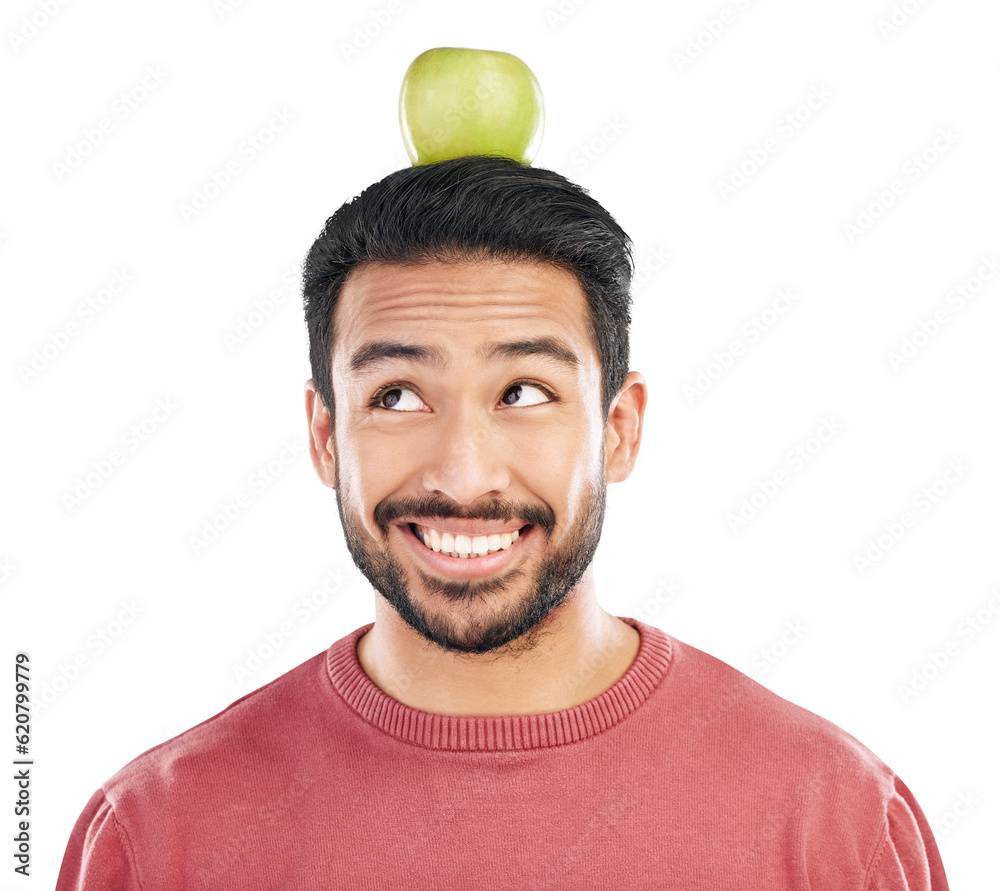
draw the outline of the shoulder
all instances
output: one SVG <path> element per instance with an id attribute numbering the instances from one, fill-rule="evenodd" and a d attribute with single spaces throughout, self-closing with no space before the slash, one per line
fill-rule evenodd
<path id="1" fill-rule="evenodd" d="M 691 763 L 696 764 L 707 785 L 720 791 L 734 810 L 753 819 L 760 837 L 781 836 L 802 854 L 802 880 L 810 887 L 945 888 L 939 855 L 927 820 L 907 787 L 886 763 L 847 731 L 826 719 L 783 698 L 730 665 L 690 645 L 670 637 L 672 655 L 662 714 Z"/>
<path id="2" fill-rule="evenodd" d="M 235 700 L 223 710 L 181 733 L 141 753 L 110 777 L 101 788 L 108 801 L 118 808 L 134 796 L 172 789 L 177 793 L 187 787 L 210 786 L 217 789 L 228 778 L 237 779 L 284 752 L 292 751 L 303 743 L 301 732 L 309 728 L 331 686 L 326 666 L 327 651 L 323 651 L 270 682 Z"/>
<path id="3" fill-rule="evenodd" d="M 705 771 L 726 779 L 737 797 L 745 793 L 771 812 L 792 815 L 818 832 L 839 831 L 846 821 L 875 835 L 884 822 L 886 810 L 896 791 L 896 776 L 886 763 L 847 731 L 819 715 L 780 696 L 737 669 L 690 645 L 671 637 L 671 664 L 664 690 L 663 716 L 690 758 Z"/>
<path id="4" fill-rule="evenodd" d="M 671 637 L 671 680 L 678 718 L 693 734 L 713 736 L 722 740 L 740 739 L 746 750 L 759 756 L 769 752 L 769 758 L 813 768 L 825 773 L 856 772 L 868 776 L 889 794 L 892 787 L 892 771 L 872 752 L 852 735 L 829 720 L 780 696 L 736 668 L 697 648 Z"/>

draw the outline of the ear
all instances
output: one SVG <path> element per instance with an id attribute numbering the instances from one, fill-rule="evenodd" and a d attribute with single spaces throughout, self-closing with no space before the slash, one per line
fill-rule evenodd
<path id="1" fill-rule="evenodd" d="M 606 479 L 608 483 L 623 481 L 631 474 L 638 454 L 641 439 L 642 425 L 648 394 L 644 378 L 639 372 L 630 371 L 611 407 L 606 428 Z"/>
<path id="2" fill-rule="evenodd" d="M 334 439 L 332 434 L 330 414 L 312 379 L 305 384 L 305 396 L 307 419 L 309 430 L 310 458 L 319 477 L 326 486 L 336 489 L 336 455 Z"/>

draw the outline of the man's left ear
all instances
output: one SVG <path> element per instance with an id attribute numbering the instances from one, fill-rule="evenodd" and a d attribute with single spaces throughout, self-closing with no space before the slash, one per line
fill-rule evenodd
<path id="1" fill-rule="evenodd" d="M 623 481 L 631 474 L 638 454 L 641 439 L 642 425 L 648 394 L 644 377 L 638 371 L 630 371 L 625 380 L 610 409 L 606 430 L 606 479 L 608 483 Z"/>

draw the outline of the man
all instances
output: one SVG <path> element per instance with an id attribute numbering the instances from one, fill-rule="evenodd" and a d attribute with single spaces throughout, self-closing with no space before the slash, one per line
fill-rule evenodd
<path id="1" fill-rule="evenodd" d="M 630 243 L 611 215 L 582 190 L 555 173 L 498 159 L 468 158 L 395 172 L 337 211 L 313 246 L 303 268 L 313 378 L 305 390 L 312 459 L 322 481 L 333 488 L 350 554 L 376 590 L 376 620 L 201 724 L 138 757 L 102 786 L 87 805 L 68 844 L 58 888 L 68 889 L 427 888 L 635 889 L 947 889 L 947 881 L 929 825 L 911 793 L 884 763 L 841 729 L 777 696 L 730 667 L 638 620 L 606 614 L 597 601 L 592 564 L 604 517 L 606 484 L 626 479 L 637 459 L 647 395 L 643 377 L 628 368 Z"/>

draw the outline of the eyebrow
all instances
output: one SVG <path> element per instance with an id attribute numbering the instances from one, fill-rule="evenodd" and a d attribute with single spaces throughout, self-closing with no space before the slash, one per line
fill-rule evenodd
<path id="1" fill-rule="evenodd" d="M 421 364 L 443 368 L 446 363 L 446 356 L 437 348 L 394 341 L 380 340 L 366 343 L 356 350 L 350 359 L 349 370 L 354 373 L 359 373 L 395 359 L 405 359 Z M 533 339 L 489 343 L 477 352 L 481 359 L 490 360 L 533 356 L 543 358 L 574 369 L 581 365 L 580 359 L 564 342 L 552 337 L 542 337 Z"/>

